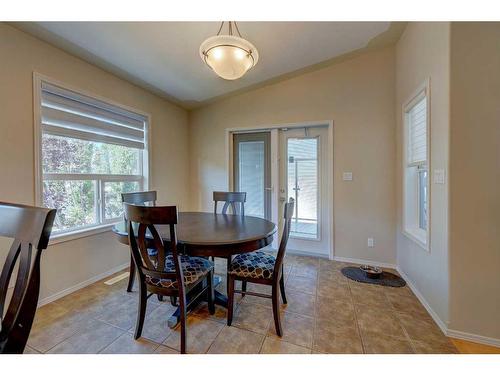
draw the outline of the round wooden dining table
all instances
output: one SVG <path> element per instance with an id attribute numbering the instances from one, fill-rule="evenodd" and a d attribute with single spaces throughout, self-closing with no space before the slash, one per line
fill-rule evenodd
<path id="1" fill-rule="evenodd" d="M 272 243 L 276 228 L 275 224 L 267 220 L 258 217 L 197 212 L 179 212 L 178 217 L 178 223 L 176 227 L 178 244 L 183 252 L 191 256 L 220 257 L 230 260 L 232 256 L 239 254 L 258 250 Z M 129 245 L 127 229 L 124 221 L 116 224 L 112 229 L 121 243 Z M 157 230 L 163 241 L 169 242 L 169 231 L 168 226 L 156 225 Z M 227 296 L 217 291 L 215 291 L 215 303 L 227 307 Z M 177 325 L 179 315 L 177 310 L 169 320 L 169 327 Z M 187 297 L 198 295 L 195 287 Z M 221 282 L 220 277 L 214 276 L 215 286 Z M 190 309 L 194 307 L 194 302 Z"/>

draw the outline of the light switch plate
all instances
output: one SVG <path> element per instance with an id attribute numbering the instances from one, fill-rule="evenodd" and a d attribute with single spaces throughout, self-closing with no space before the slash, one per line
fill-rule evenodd
<path id="1" fill-rule="evenodd" d="M 353 176 L 352 172 L 343 172 L 343 180 L 346 181 L 351 181 L 353 180 Z"/>
<path id="2" fill-rule="evenodd" d="M 445 170 L 443 169 L 435 169 L 434 172 L 433 176 L 433 180 L 434 184 L 445 184 Z"/>

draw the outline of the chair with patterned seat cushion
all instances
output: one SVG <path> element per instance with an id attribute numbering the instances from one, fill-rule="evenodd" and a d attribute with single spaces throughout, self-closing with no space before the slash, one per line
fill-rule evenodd
<path id="1" fill-rule="evenodd" d="M 181 255 L 180 257 L 182 270 L 183 272 L 185 286 L 188 287 L 207 275 L 213 267 L 213 263 L 204 258 L 198 257 L 192 257 Z M 176 279 L 157 278 L 146 275 L 146 283 L 154 286 L 166 288 L 173 288 L 178 289 L 178 284 Z M 175 273 L 175 263 L 172 255 L 167 255 L 165 262 L 164 272 L 169 273 Z"/>
<path id="2" fill-rule="evenodd" d="M 227 277 L 228 283 L 228 308 L 227 323 L 230 327 L 232 323 L 234 300 L 234 293 L 247 294 L 272 299 L 274 321 L 277 335 L 282 337 L 282 330 L 279 309 L 279 288 L 281 292 L 283 303 L 287 304 L 285 293 L 283 273 L 283 262 L 290 231 L 291 219 L 293 214 L 294 204 L 293 198 L 290 198 L 289 202 L 285 204 L 284 214 L 285 222 L 283 233 L 278 252 L 276 257 L 269 253 L 263 251 L 259 251 L 237 255 L 232 261 L 228 269 Z M 242 281 L 242 286 L 248 282 L 272 286 L 272 294 L 268 295 L 244 290 L 235 290 L 235 283 L 236 279 Z"/>
<path id="3" fill-rule="evenodd" d="M 122 193 L 121 195 L 123 203 L 128 203 L 136 205 L 151 206 L 155 206 L 157 198 L 157 191 L 142 191 L 140 192 L 136 192 Z M 131 254 L 129 272 L 129 279 L 127 287 L 127 292 L 132 292 L 134 282 L 135 278 L 135 265 Z M 157 297 L 161 300 L 161 296 Z"/>
<path id="4" fill-rule="evenodd" d="M 224 203 L 221 210 L 221 214 L 227 215 L 230 208 L 232 215 L 237 215 L 244 216 L 245 212 L 246 192 L 234 192 L 214 191 L 213 194 L 214 210 L 214 214 L 218 214 L 218 202 Z M 232 259 L 231 256 L 226 258 L 227 267 L 228 269 Z M 245 292 L 246 288 L 246 282 L 243 282 L 242 288 Z M 214 260 L 214 257 L 211 258 Z"/>
<path id="5" fill-rule="evenodd" d="M 265 279 L 271 279 L 273 275 L 273 272 L 276 259 L 273 255 L 262 251 L 256 251 L 256 252 L 240 254 L 238 255 L 232 260 L 229 273 L 235 276 L 244 278 Z"/>
<path id="6" fill-rule="evenodd" d="M 127 222 L 128 235 L 132 256 L 137 270 L 139 282 L 139 306 L 134 338 L 137 339 L 141 336 L 145 318 L 147 299 L 153 294 L 174 297 L 178 297 L 179 303 L 181 334 L 181 353 L 186 353 L 186 320 L 187 308 L 201 296 L 208 295 L 208 303 L 210 315 L 215 312 L 214 300 L 213 275 L 214 268 L 212 262 L 204 258 L 186 256 L 178 253 L 176 236 L 177 212 L 176 206 L 160 207 L 150 207 L 140 206 L 124 203 L 125 218 Z M 155 225 L 169 226 L 169 241 L 163 241 L 156 230 Z M 188 305 L 186 294 L 201 283 L 201 288 L 196 293 L 198 297 L 190 300 Z M 207 285 L 203 286 L 204 279 Z"/>

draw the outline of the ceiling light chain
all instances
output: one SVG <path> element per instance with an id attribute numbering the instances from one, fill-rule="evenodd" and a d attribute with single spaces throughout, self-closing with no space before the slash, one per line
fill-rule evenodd
<path id="1" fill-rule="evenodd" d="M 229 21 L 228 24 L 228 35 L 234 35 L 233 32 L 233 25 L 239 37 L 242 38 L 242 36 L 240 32 L 236 21 Z M 219 36 L 222 30 L 225 23 L 225 21 L 222 21 L 218 31 L 217 34 L 217 36 Z"/>

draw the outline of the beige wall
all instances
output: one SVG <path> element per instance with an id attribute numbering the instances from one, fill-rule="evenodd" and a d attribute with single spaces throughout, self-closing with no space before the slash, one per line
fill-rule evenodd
<path id="1" fill-rule="evenodd" d="M 33 70 L 67 84 L 151 114 L 152 150 L 152 171 L 151 188 L 158 189 L 160 202 L 177 204 L 182 208 L 188 205 L 188 141 L 187 112 L 180 108 L 140 88 L 45 43 L 8 25 L 0 23 L 0 177 L 0 200 L 34 205 L 34 183 L 33 94 Z M 127 262 L 128 250 L 117 242 L 109 232 L 99 235 L 50 246 L 43 258 L 41 299 L 52 295 Z M 6 255 L 0 253 L 0 258 Z"/>
<path id="2" fill-rule="evenodd" d="M 500 343 L 500 135 L 500 23 L 453 23 L 451 30 L 451 147 L 450 198 L 451 206 L 450 217 L 451 281 L 450 286 L 451 317 L 450 328 L 456 330 L 494 338 Z"/>
<path id="3" fill-rule="evenodd" d="M 223 100 L 190 113 L 191 195 L 191 209 L 211 210 L 213 206 L 211 191 L 227 189 L 225 129 L 229 128 L 326 120 L 334 120 L 334 229 L 335 256 L 354 258 L 394 264 L 396 259 L 395 246 L 395 137 L 394 106 L 395 68 L 394 49 L 389 47 L 361 55 L 326 68 Z M 353 182 L 344 182 L 341 177 L 343 171 L 353 171 Z M 367 237 L 374 237 L 376 245 L 372 250 L 367 248 Z"/>
<path id="4" fill-rule="evenodd" d="M 431 308 L 445 325 L 448 320 L 448 213 L 448 185 L 432 184 L 432 172 L 436 169 L 443 169 L 448 173 L 449 113 L 449 52 L 450 24 L 446 23 L 417 22 L 409 24 L 396 46 L 396 110 L 397 132 L 397 211 L 398 215 L 397 226 L 397 248 L 398 266 L 425 299 Z M 402 111 L 403 105 L 426 79 L 430 79 L 430 155 L 430 214 L 431 218 L 430 229 L 430 250 L 426 251 L 402 233 L 402 179 L 403 131 L 404 127 Z"/>

